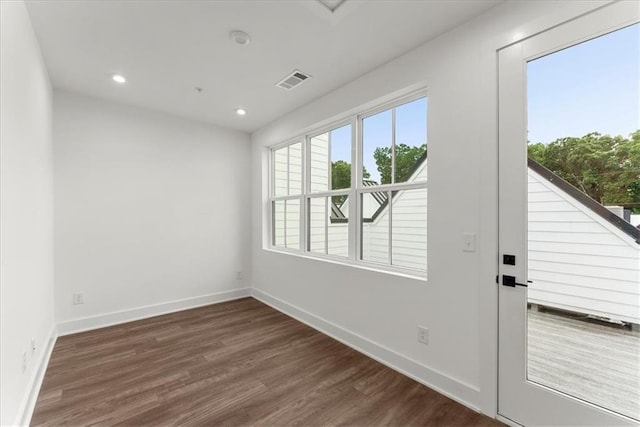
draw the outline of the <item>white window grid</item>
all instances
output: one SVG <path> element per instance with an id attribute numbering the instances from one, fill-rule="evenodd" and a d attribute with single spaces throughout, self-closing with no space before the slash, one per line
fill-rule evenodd
<path id="1" fill-rule="evenodd" d="M 392 168 L 391 173 L 392 183 L 379 185 L 374 187 L 363 185 L 363 120 L 367 118 L 388 110 L 392 109 L 392 159 L 395 159 L 396 133 L 396 108 L 427 96 L 426 91 L 422 90 L 373 108 L 306 133 L 302 136 L 271 148 L 271 154 L 269 176 L 271 180 L 270 191 L 270 228 L 269 232 L 271 249 L 299 254 L 316 258 L 333 260 L 354 265 L 367 266 L 393 272 L 426 275 L 426 259 L 424 269 L 417 270 L 407 267 L 400 267 L 393 264 L 393 193 L 406 190 L 428 189 L 428 180 L 417 182 L 403 182 L 395 183 L 395 160 L 391 161 Z M 310 142 L 312 138 L 350 124 L 352 133 L 351 161 L 351 188 L 310 192 L 310 172 L 308 162 Z M 348 257 L 344 257 L 310 251 L 309 242 L 309 204 L 311 199 L 324 197 L 328 201 L 333 196 L 347 195 L 349 204 L 348 227 Z M 382 263 L 363 259 L 363 232 L 362 203 L 358 202 L 365 193 L 387 193 L 388 201 L 388 262 Z M 300 195 L 275 196 L 274 163 L 274 152 L 279 149 L 302 142 L 302 191 Z M 275 201 L 298 200 L 300 204 L 299 225 L 299 247 L 294 249 L 275 245 Z M 331 156 L 329 151 L 328 161 L 329 175 L 328 188 L 331 188 Z M 325 227 L 325 252 L 327 251 L 328 235 L 328 227 Z"/>

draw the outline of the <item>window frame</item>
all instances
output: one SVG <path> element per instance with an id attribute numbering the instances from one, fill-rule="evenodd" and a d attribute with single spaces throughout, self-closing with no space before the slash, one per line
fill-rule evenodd
<path id="1" fill-rule="evenodd" d="M 306 181 L 304 198 L 305 200 L 305 243 L 303 253 L 310 256 L 327 258 L 339 261 L 352 260 L 354 257 L 355 249 L 352 243 L 352 228 L 351 221 L 347 221 L 348 249 L 348 257 L 328 254 L 328 239 L 325 241 L 326 245 L 324 254 L 311 251 L 309 239 L 310 234 L 309 219 L 309 203 L 312 198 L 324 197 L 328 197 L 347 194 L 349 203 L 349 212 L 352 213 L 352 194 L 354 179 L 354 170 L 356 145 L 355 140 L 355 135 L 356 117 L 348 118 L 334 121 L 313 131 L 306 133 L 305 137 L 306 141 L 305 149 L 308 157 L 305 160 L 305 177 Z M 330 190 L 331 180 L 331 140 L 328 141 L 329 146 L 328 155 L 328 190 L 311 192 L 311 182 L 310 154 L 311 140 L 316 137 L 326 133 L 330 134 L 334 130 L 339 129 L 346 126 L 351 126 L 351 187 L 334 190 Z M 325 231 L 328 234 L 328 224 Z M 350 214 L 349 219 L 353 216 Z"/>
<path id="2" fill-rule="evenodd" d="M 325 260 L 356 267 L 396 274 L 425 280 L 428 272 L 428 238 L 425 256 L 425 268 L 420 270 L 393 264 L 393 227 L 392 223 L 393 207 L 393 197 L 389 198 L 388 253 L 388 263 L 363 260 L 363 236 L 362 203 L 359 201 L 363 194 L 378 192 L 387 192 L 391 194 L 396 191 L 423 189 L 428 190 L 428 180 L 416 182 L 394 182 L 373 187 L 363 185 L 363 124 L 365 119 L 388 110 L 392 110 L 392 181 L 395 181 L 396 108 L 423 98 L 428 98 L 426 88 L 411 93 L 354 113 L 349 114 L 328 124 L 313 128 L 299 136 L 269 147 L 270 158 L 269 163 L 269 225 L 269 249 L 311 258 Z M 328 190 L 311 192 L 310 148 L 312 139 L 351 124 L 351 187 L 342 189 L 331 190 L 331 146 L 328 151 Z M 348 194 L 348 257 L 328 254 L 328 241 L 325 240 L 325 253 L 310 251 L 310 205 L 311 199 Z M 275 196 L 275 151 L 302 141 L 302 174 L 301 195 Z M 288 248 L 275 245 L 275 201 L 299 199 L 300 207 L 300 244 L 298 248 Z M 328 219 L 325 225 L 325 233 L 328 233 Z M 425 224 L 428 233 L 427 218 Z"/>
<path id="3" fill-rule="evenodd" d="M 305 224 L 303 222 L 303 199 L 305 191 L 304 185 L 305 183 L 305 155 L 304 140 L 300 138 L 294 138 L 284 143 L 271 147 L 269 151 L 269 190 L 270 194 L 269 203 L 269 222 L 270 226 L 269 237 L 269 243 L 271 248 L 293 253 L 299 253 L 303 243 L 303 237 Z M 287 194 L 286 196 L 275 196 L 275 189 L 276 182 L 275 177 L 275 152 L 283 148 L 297 144 L 301 143 L 301 168 L 300 172 L 301 176 L 300 194 L 295 195 Z M 298 248 L 290 248 L 286 246 L 280 246 L 275 244 L 276 235 L 275 232 L 275 208 L 276 202 L 285 201 L 285 207 L 288 200 L 298 200 L 300 205 L 299 226 L 299 243 Z M 285 245 L 286 243 L 286 222 L 285 220 Z M 289 174 L 289 169 L 287 169 L 287 179 Z M 288 193 L 290 188 L 288 185 Z"/>

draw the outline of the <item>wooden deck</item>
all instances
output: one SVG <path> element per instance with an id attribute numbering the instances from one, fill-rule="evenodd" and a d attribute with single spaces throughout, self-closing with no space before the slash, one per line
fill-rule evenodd
<path id="1" fill-rule="evenodd" d="M 528 374 L 530 380 L 589 402 L 609 409 L 640 421 L 640 332 L 609 325 L 595 323 L 577 319 L 554 312 L 541 312 L 532 307 L 529 311 L 529 338 L 528 343 L 529 357 Z"/>

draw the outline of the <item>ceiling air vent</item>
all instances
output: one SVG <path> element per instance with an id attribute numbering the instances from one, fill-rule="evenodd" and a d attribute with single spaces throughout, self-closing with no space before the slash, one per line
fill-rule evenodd
<path id="1" fill-rule="evenodd" d="M 295 70 L 275 85 L 279 87 L 288 90 L 290 90 L 298 86 L 312 76 L 305 74 L 298 70 Z"/>

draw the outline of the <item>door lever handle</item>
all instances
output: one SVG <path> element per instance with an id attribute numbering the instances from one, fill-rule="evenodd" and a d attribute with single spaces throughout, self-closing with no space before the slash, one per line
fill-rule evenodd
<path id="1" fill-rule="evenodd" d="M 502 285 L 504 286 L 515 287 L 515 286 L 528 287 L 528 284 L 517 283 L 516 278 L 515 276 L 505 275 L 503 275 Z"/>

